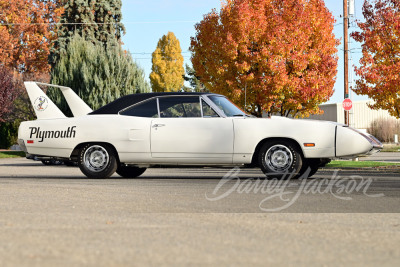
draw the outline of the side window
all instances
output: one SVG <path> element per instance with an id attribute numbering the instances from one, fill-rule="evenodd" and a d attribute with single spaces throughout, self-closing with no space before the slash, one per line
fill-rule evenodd
<path id="1" fill-rule="evenodd" d="M 179 117 L 201 117 L 200 104 L 198 96 L 182 96 L 178 97 L 160 97 L 159 100 L 160 113 L 160 117 L 164 118 Z"/>
<path id="2" fill-rule="evenodd" d="M 219 115 L 205 102 L 202 98 L 202 103 L 203 117 L 219 117 Z"/>
<path id="3" fill-rule="evenodd" d="M 158 114 L 157 103 L 156 99 L 151 99 L 153 100 L 146 101 L 137 105 L 134 106 L 120 113 L 122 115 L 132 116 L 143 117 L 154 118 L 158 117 Z"/>

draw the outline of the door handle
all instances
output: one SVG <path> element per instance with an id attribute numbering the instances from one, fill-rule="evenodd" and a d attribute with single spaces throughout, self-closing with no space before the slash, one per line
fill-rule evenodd
<path id="1" fill-rule="evenodd" d="M 151 127 L 153 128 L 162 127 L 166 125 L 164 124 L 155 124 Z"/>

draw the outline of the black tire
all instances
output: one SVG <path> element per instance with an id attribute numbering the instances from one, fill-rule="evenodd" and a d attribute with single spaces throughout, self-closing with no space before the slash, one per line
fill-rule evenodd
<path id="1" fill-rule="evenodd" d="M 133 166 L 124 166 L 120 165 L 117 170 L 116 173 L 125 178 L 135 178 L 143 174 L 146 170 L 146 168 L 141 168 Z"/>
<path id="2" fill-rule="evenodd" d="M 51 159 L 47 160 L 41 160 L 41 162 L 45 165 L 49 166 L 50 165 L 62 165 L 62 161 L 61 161 L 54 159 Z"/>
<path id="3" fill-rule="evenodd" d="M 67 166 L 72 167 L 77 166 L 77 162 L 66 160 L 68 161 L 64 161 L 64 164 Z"/>
<path id="4" fill-rule="evenodd" d="M 304 179 L 312 177 L 318 170 L 319 168 L 320 163 L 320 159 L 303 159 L 303 162 L 302 167 L 299 172 L 296 178 L 300 178 Z"/>
<path id="5" fill-rule="evenodd" d="M 79 156 L 78 165 L 83 174 L 84 174 L 89 178 L 97 179 L 110 177 L 116 170 L 118 166 L 117 159 L 114 151 L 109 145 L 103 144 L 87 144 L 81 148 L 79 152 Z"/>
<path id="6" fill-rule="evenodd" d="M 318 172 L 319 167 L 317 166 L 315 166 L 311 165 L 310 168 L 311 169 L 309 174 L 308 177 L 309 178 L 316 174 L 317 170 Z"/>
<path id="7" fill-rule="evenodd" d="M 322 158 L 318 158 L 316 159 L 303 159 L 303 165 L 298 175 L 297 174 L 297 178 L 309 178 L 313 176 L 318 170 L 318 169 L 323 167 L 332 161 L 330 159 Z M 309 173 L 308 174 L 308 175 L 305 174 Z"/>
<path id="8" fill-rule="evenodd" d="M 331 159 L 328 159 L 324 158 L 320 160 L 320 163 L 318 167 L 321 168 L 325 167 L 325 166 L 331 162 Z"/>
<path id="9" fill-rule="evenodd" d="M 298 149 L 296 145 L 289 141 L 283 140 L 274 141 L 266 142 L 261 148 L 258 157 L 259 166 L 266 176 L 270 178 L 278 178 L 278 179 L 295 177 L 299 172 L 302 166 L 302 156 Z"/>
<path id="10" fill-rule="evenodd" d="M 42 164 L 47 165 L 45 166 L 53 165 L 51 161 L 52 160 L 41 160 Z"/>

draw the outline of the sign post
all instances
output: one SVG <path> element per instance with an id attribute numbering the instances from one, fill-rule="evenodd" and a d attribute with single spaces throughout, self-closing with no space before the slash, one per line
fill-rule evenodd
<path id="1" fill-rule="evenodd" d="M 349 121 L 349 112 L 352 108 L 352 106 L 353 104 L 351 99 L 347 98 L 343 100 L 342 105 L 345 111 L 345 124 L 349 125 L 350 124 Z"/>
<path id="2" fill-rule="evenodd" d="M 345 99 L 349 97 L 348 76 L 348 54 L 349 50 L 348 45 L 348 33 L 349 21 L 348 10 L 348 0 L 343 0 L 343 21 L 344 49 L 344 97 Z M 349 126 L 348 118 L 349 118 L 347 110 L 345 113 L 344 111 L 344 123 Z"/>

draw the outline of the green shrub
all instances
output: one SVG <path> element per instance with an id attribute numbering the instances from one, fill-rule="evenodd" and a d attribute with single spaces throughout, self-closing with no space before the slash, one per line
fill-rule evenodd
<path id="1" fill-rule="evenodd" d="M 17 143 L 18 129 L 19 123 L 15 122 L 6 122 L 0 124 L 0 149 L 7 149 L 9 148 L 13 145 Z"/>

